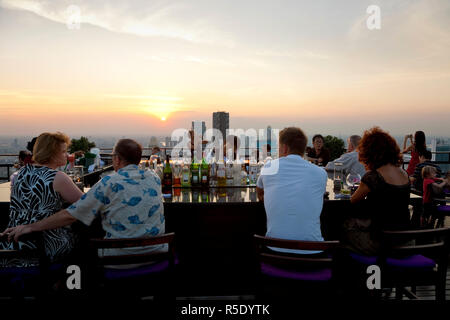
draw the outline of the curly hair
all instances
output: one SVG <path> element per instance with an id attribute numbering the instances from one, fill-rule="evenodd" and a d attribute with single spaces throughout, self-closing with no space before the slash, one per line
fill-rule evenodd
<path id="1" fill-rule="evenodd" d="M 396 141 L 386 132 L 377 127 L 374 127 L 366 131 L 358 146 L 359 156 L 359 161 L 367 166 L 371 170 L 375 170 L 384 165 L 389 164 L 399 166 L 403 163 L 403 158 L 400 152 L 400 149 Z"/>

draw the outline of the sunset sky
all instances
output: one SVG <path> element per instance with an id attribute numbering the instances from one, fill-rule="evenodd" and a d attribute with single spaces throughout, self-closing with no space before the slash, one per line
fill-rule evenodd
<path id="1" fill-rule="evenodd" d="M 248 0 L 128 1 L 80 0 L 58 1 L 0 0 L 0 135 L 35 135 L 43 131 L 59 130 L 72 135 L 88 134 L 109 135 L 147 135 L 170 134 L 175 128 L 188 128 L 193 120 L 204 120 L 210 127 L 213 111 L 226 111 L 230 113 L 230 125 L 234 128 L 263 128 L 268 125 L 277 128 L 293 125 L 302 127 L 307 133 L 338 134 L 360 133 L 370 126 L 377 125 L 397 135 L 423 130 L 429 135 L 450 136 L 450 0 L 402 1 L 398 0 L 288 1 Z M 368 5 L 379 5 L 381 12 L 381 30 L 369 30 L 366 25 Z M 73 6 L 80 9 L 80 29 L 72 29 L 67 25 L 73 17 Z"/>

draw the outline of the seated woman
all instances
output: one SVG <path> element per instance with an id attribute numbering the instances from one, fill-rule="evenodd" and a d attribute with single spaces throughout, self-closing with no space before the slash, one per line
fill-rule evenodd
<path id="1" fill-rule="evenodd" d="M 379 237 L 382 230 L 403 230 L 408 228 L 410 224 L 409 200 L 410 194 L 410 185 L 407 173 L 401 168 L 402 158 L 399 147 L 393 138 L 386 132 L 377 127 L 375 127 L 365 132 L 359 146 L 359 161 L 365 165 L 367 172 L 362 178 L 360 185 L 351 198 L 352 205 L 364 201 L 355 211 L 359 213 L 359 218 L 349 219 L 344 226 L 344 241 L 350 250 L 367 255 L 376 255 L 379 249 Z"/>
<path id="2" fill-rule="evenodd" d="M 33 149 L 33 164 L 29 164 L 22 168 L 17 176 L 13 187 L 11 191 L 9 219 L 8 228 L 23 224 L 29 224 L 43 219 L 61 210 L 64 201 L 71 203 L 76 202 L 83 194 L 68 175 L 55 169 L 66 164 L 67 160 L 67 148 L 70 142 L 69 137 L 64 134 L 59 133 L 43 133 L 37 139 Z M 74 247 L 74 239 L 70 228 L 61 228 L 42 232 L 46 255 L 53 261 L 66 257 Z M 22 260 L 7 262 L 8 266 L 30 266 L 36 264 L 36 261 L 29 261 Z M 36 248 L 36 244 L 31 241 L 21 241 L 18 248 Z M 0 249 L 13 249 L 13 242 L 1 241 Z"/>
<path id="3" fill-rule="evenodd" d="M 322 135 L 318 134 L 314 135 L 314 136 L 312 140 L 313 144 L 313 148 L 308 148 L 306 158 L 310 161 L 318 165 L 322 166 L 326 166 L 329 161 L 330 157 L 330 155 L 329 150 L 324 147 L 324 139 Z"/>

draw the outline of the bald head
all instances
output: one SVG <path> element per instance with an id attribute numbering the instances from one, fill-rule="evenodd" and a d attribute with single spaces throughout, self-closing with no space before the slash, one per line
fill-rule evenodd
<path id="1" fill-rule="evenodd" d="M 134 164 L 138 165 L 140 162 L 142 154 L 142 148 L 140 144 L 135 141 L 131 139 L 120 139 L 116 144 L 114 148 L 114 153 L 118 155 L 121 160 L 129 164 Z"/>

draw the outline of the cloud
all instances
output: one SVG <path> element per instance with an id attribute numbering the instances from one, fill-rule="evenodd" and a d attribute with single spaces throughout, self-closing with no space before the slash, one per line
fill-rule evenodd
<path id="1" fill-rule="evenodd" d="M 235 46 L 235 42 L 228 33 L 215 29 L 213 23 L 202 17 L 191 17 L 186 10 L 187 6 L 180 3 L 171 3 L 167 1 L 135 1 L 131 3 L 108 2 L 102 0 L 98 1 L 77 1 L 75 6 L 80 8 L 80 24 L 88 24 L 102 28 L 112 32 L 128 34 L 145 37 L 162 37 L 181 40 L 196 43 L 201 43 L 222 46 L 231 48 Z M 69 8 L 74 6 L 73 1 L 15 0 L 0 0 L 0 6 L 9 9 L 24 10 L 58 23 L 67 24 L 70 20 L 70 12 Z M 190 23 L 185 23 L 187 19 Z"/>

